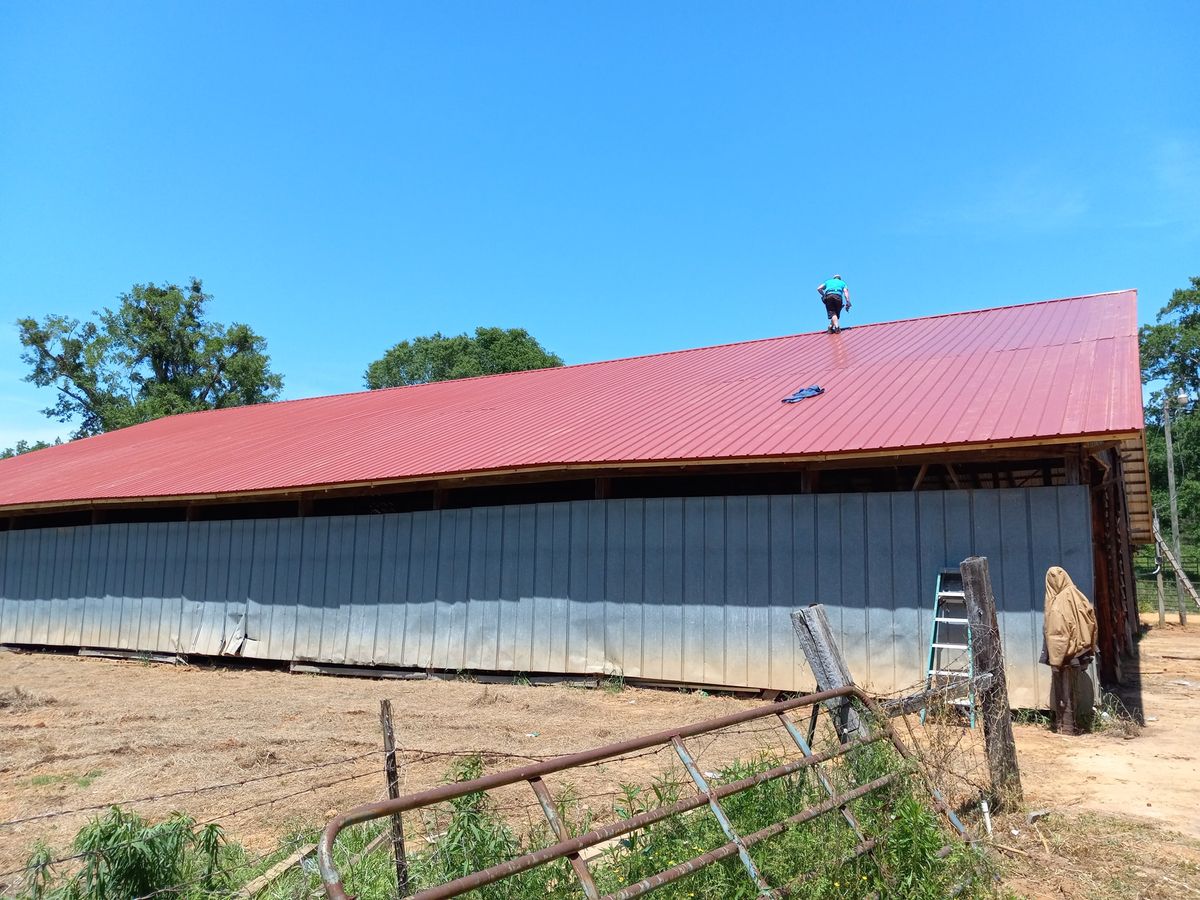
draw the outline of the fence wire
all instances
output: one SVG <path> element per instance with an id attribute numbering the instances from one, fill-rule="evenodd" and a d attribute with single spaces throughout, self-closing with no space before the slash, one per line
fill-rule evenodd
<path id="1" fill-rule="evenodd" d="M 48 811 L 0 822 L 2 829 L 69 816 L 75 816 L 119 806 L 128 812 L 185 796 L 210 795 L 229 798 L 228 808 L 200 818 L 195 827 L 227 822 L 252 811 L 269 808 L 303 795 L 329 792 L 337 805 L 345 805 L 344 785 L 370 778 L 384 779 L 381 750 L 374 750 L 249 778 Z M 586 789 L 578 790 L 567 772 L 551 786 L 570 829 L 582 830 L 619 818 L 633 791 L 685 796 L 697 789 L 668 744 L 581 766 L 571 772 L 588 771 Z M 989 790 L 981 728 L 970 729 L 958 708 L 935 704 L 928 710 L 923 727 L 915 714 L 893 722 L 951 806 L 968 806 Z M 798 747 L 778 720 L 771 719 L 715 731 L 693 740 L 695 757 L 705 761 L 706 777 L 716 776 L 721 769 L 760 755 L 775 758 L 796 758 Z M 541 756 L 488 749 L 440 751 L 399 746 L 396 751 L 403 779 L 416 776 L 430 784 L 460 777 L 464 763 L 495 771 L 525 761 L 543 761 L 566 753 Z M 537 833 L 551 841 L 538 800 L 523 785 L 502 789 L 488 799 L 489 809 L 522 835 Z M 453 810 L 444 805 L 405 819 L 406 838 L 439 853 Z M 67 853 L 0 873 L 0 879 L 18 876 L 29 882 L 35 874 L 73 872 L 86 858 L 133 845 L 141 838 L 98 849 Z M 832 751 L 841 742 L 831 716 L 822 713 L 813 725 L 809 742 L 814 755 Z M 803 773 L 817 787 L 822 776 L 840 793 L 854 782 L 840 760 Z M 216 873 L 250 872 L 280 852 L 278 847 Z M 285 787 L 286 779 L 341 769 L 316 783 Z M 144 896 L 180 894 L 196 885 L 193 880 L 157 890 Z M 791 720 L 802 733 L 810 727 L 807 708 Z M 925 687 L 923 682 L 880 699 L 914 693 Z M 265 786 L 277 782 L 281 789 L 265 793 Z"/>

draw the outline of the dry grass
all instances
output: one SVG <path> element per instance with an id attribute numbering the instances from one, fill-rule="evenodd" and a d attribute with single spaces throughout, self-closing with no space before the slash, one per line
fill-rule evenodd
<path id="1" fill-rule="evenodd" d="M 0 693 L 0 710 L 21 713 L 43 706 L 49 705 L 55 702 L 54 698 L 35 694 L 24 690 L 19 686 L 14 686 Z"/>
<path id="2" fill-rule="evenodd" d="M 1200 897 L 1200 842 L 1143 820 L 1087 813 L 1078 814 L 1054 812 L 1030 825 L 1021 814 L 995 818 L 995 838 L 990 842 L 1007 888 L 1023 897 L 1074 900 L 1123 900 L 1134 897 L 1150 900 Z"/>

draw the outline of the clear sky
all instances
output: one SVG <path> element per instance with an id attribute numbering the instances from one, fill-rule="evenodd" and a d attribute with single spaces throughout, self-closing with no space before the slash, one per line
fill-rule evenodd
<path id="1" fill-rule="evenodd" d="M 204 279 L 217 321 L 245 321 L 265 336 L 289 398 L 358 389 L 367 363 L 401 338 L 492 325 L 525 327 L 570 363 L 813 330 L 825 326 L 814 286 L 837 271 L 847 277 L 856 303 L 846 325 L 1134 287 L 1145 321 L 1200 268 L 1200 3 L 1182 2 L 979 3 L 439 2 L 415 3 L 27 2 L 0 2 L 0 446 L 69 431 L 38 414 L 54 397 L 25 383 L 13 319 L 55 312 L 84 317 L 138 282 Z"/>

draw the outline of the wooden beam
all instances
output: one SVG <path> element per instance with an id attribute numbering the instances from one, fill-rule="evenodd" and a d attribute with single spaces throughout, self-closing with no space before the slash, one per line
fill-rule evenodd
<path id="1" fill-rule="evenodd" d="M 912 486 L 912 491 L 916 491 L 919 490 L 920 486 L 924 479 L 928 471 L 929 465 L 928 463 L 922 463 Z"/>
<path id="2" fill-rule="evenodd" d="M 1030 459 L 1062 455 L 1053 449 L 1065 446 L 1116 447 L 1122 440 L 1141 437 L 1141 430 L 1090 436 L 1071 436 L 1020 441 L 992 441 L 932 448 L 927 447 L 783 456 L 685 460 L 620 462 L 599 466 L 593 463 L 496 469 L 478 473 L 449 473 L 433 477 L 428 475 L 286 488 L 271 488 L 223 493 L 180 494 L 149 498 L 100 498 L 65 501 L 43 501 L 4 507 L 5 511 L 54 511 L 95 507 L 180 506 L 187 502 L 228 503 L 232 501 L 267 502 L 296 499 L 301 493 L 333 497 L 335 492 L 364 489 L 370 492 L 406 490 L 405 485 L 458 487 L 500 482 L 493 479 L 516 477 L 538 482 L 576 478 L 588 478 L 602 472 L 615 476 L 654 475 L 673 472 L 695 474 L 710 472 L 764 471 L 819 465 L 824 468 L 869 468 L 927 461 Z"/>
<path id="3" fill-rule="evenodd" d="M 1024 800 L 1015 746 L 995 600 L 990 580 L 987 559 L 983 557 L 969 557 L 960 564 L 970 630 L 975 673 L 991 673 L 992 680 L 977 693 L 978 704 L 983 721 L 985 748 L 996 805 L 1013 810 L 1019 809 Z"/>
<path id="4" fill-rule="evenodd" d="M 315 853 L 317 849 L 317 843 L 304 845 L 269 869 L 262 875 L 246 884 L 237 894 L 242 897 L 249 898 L 256 897 L 290 869 Z"/>
<path id="5" fill-rule="evenodd" d="M 836 644 L 823 605 L 816 604 L 794 611 L 791 616 L 794 631 L 814 675 L 817 691 L 831 690 L 853 684 L 847 665 Z M 840 740 L 845 743 L 855 736 L 866 733 L 863 726 L 847 698 L 837 698 L 825 704 L 834 717 L 834 721 Z"/>
<path id="6" fill-rule="evenodd" d="M 1084 483 L 1083 463 L 1083 459 L 1079 451 L 1073 452 L 1068 451 L 1064 456 L 1064 464 L 1066 485 L 1078 485 Z"/>

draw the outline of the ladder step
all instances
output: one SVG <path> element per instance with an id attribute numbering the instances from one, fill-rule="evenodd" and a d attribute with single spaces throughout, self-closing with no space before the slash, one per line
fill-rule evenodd
<path id="1" fill-rule="evenodd" d="M 957 617 L 936 617 L 935 621 L 940 623 L 960 625 L 965 625 L 969 624 L 969 620 L 967 618 Z"/>
<path id="2" fill-rule="evenodd" d="M 969 645 L 963 644 L 935 643 L 931 645 L 936 649 L 965 650 L 969 649 Z"/>
<path id="3" fill-rule="evenodd" d="M 938 596 L 939 599 L 951 599 L 960 598 L 965 600 L 965 591 L 939 591 Z"/>
<path id="4" fill-rule="evenodd" d="M 969 673 L 965 670 L 930 670 L 928 674 L 930 675 L 949 676 L 969 677 Z"/>

